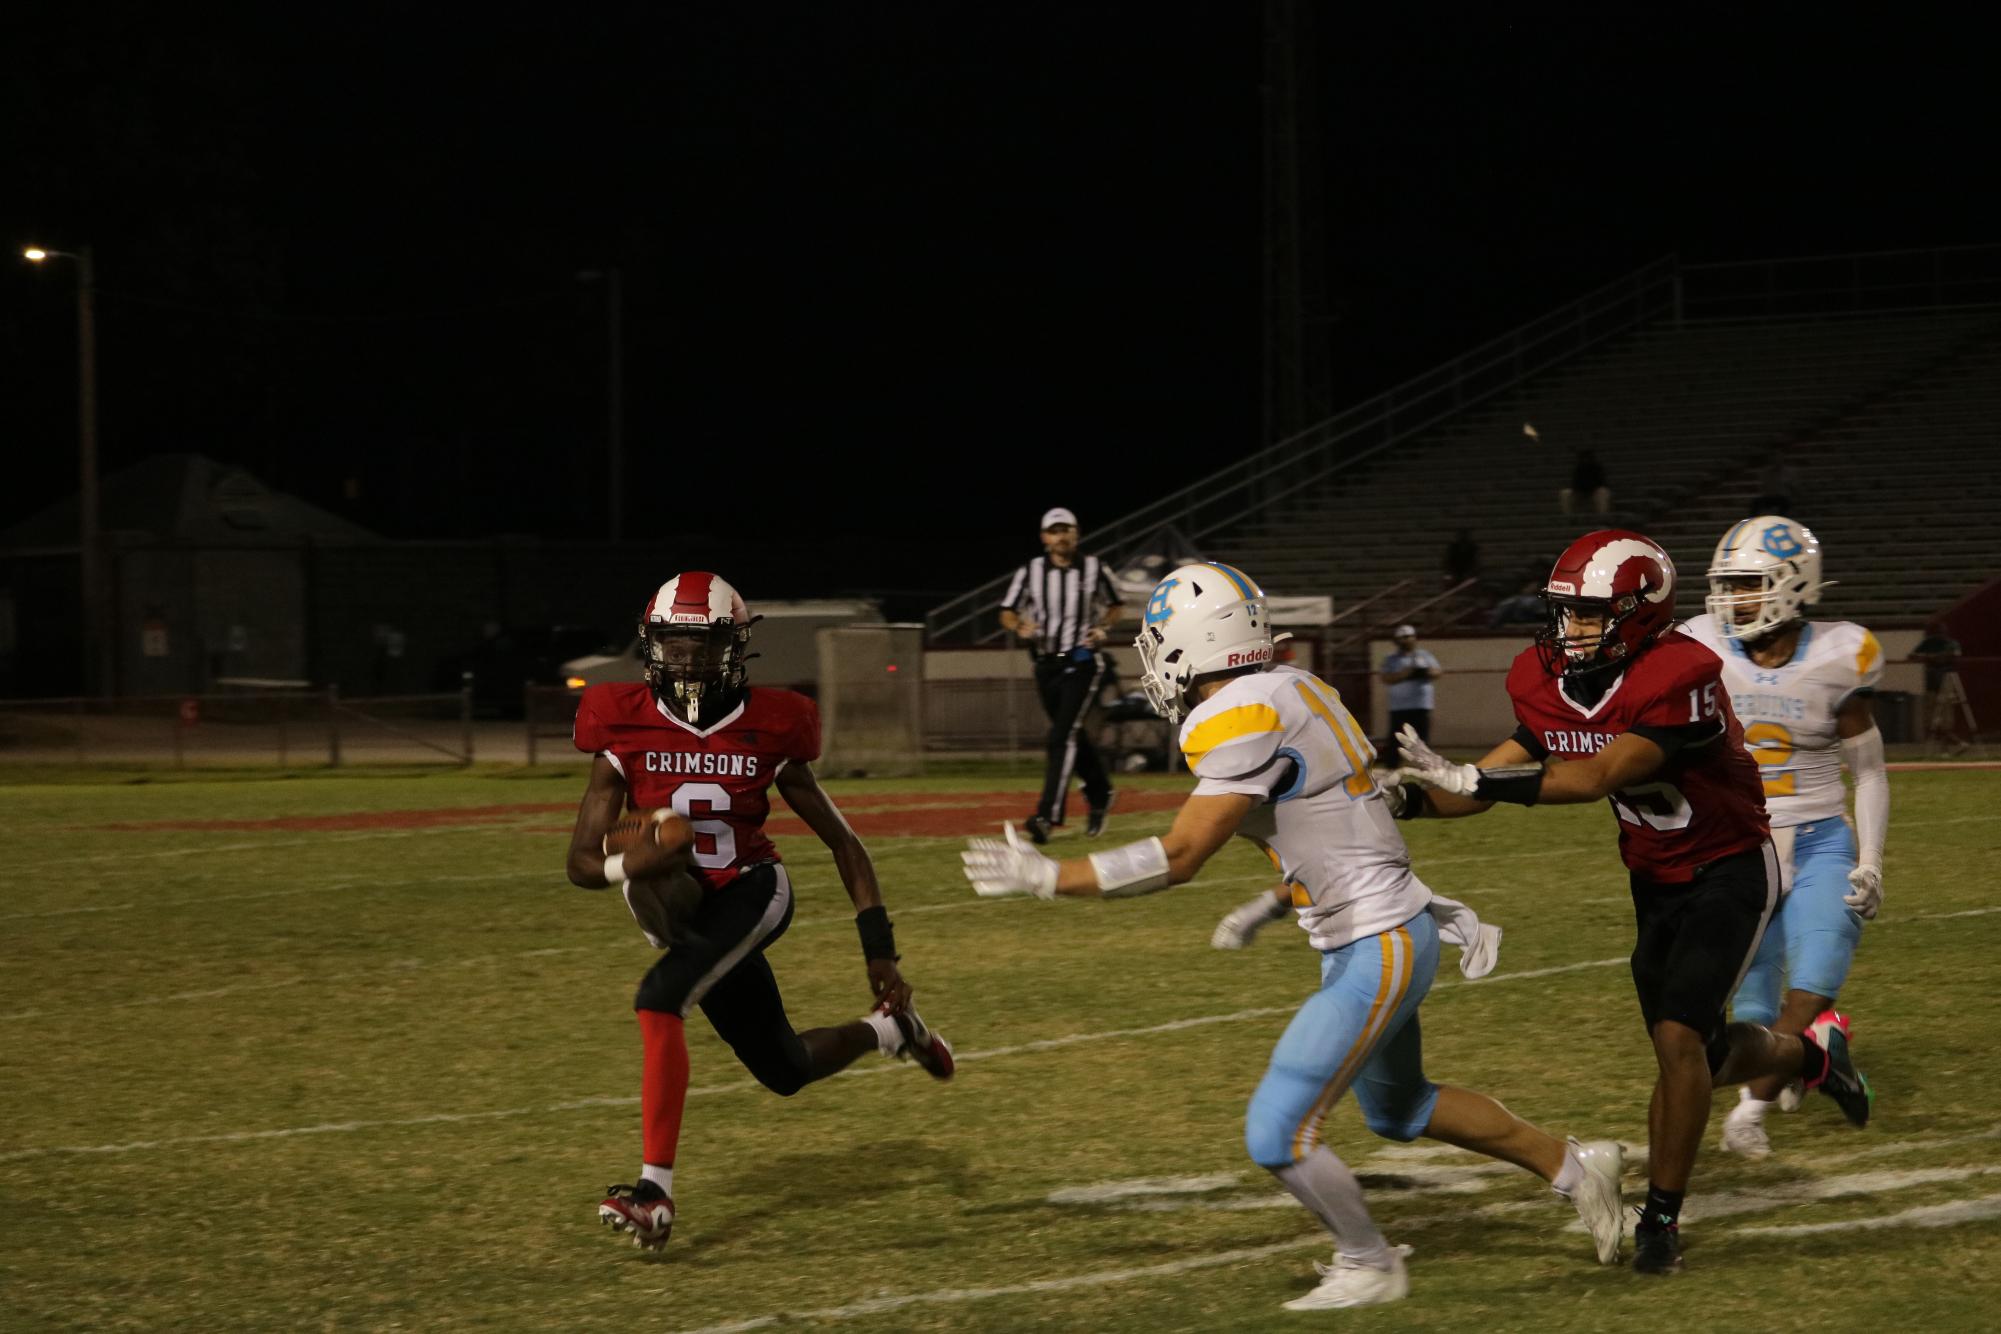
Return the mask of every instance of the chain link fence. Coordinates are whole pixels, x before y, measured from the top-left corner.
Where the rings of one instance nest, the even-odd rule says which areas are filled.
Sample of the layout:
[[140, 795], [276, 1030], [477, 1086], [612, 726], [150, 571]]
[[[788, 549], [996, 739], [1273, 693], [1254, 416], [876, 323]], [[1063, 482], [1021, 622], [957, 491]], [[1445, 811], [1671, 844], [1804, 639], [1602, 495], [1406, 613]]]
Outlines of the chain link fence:
[[157, 767], [222, 766], [326, 767], [408, 763], [470, 765], [475, 757], [470, 687], [448, 693], [345, 698], [337, 690], [257, 689], [204, 694], [20, 700], [0, 700], [0, 762], [22, 764], [131, 764]]

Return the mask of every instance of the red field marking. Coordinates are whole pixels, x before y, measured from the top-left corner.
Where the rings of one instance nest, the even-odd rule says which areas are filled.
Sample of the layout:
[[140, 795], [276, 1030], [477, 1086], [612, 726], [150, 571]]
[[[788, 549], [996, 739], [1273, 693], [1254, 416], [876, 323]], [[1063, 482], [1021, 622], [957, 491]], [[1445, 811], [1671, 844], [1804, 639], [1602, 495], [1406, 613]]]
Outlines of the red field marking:
[[[896, 792], [874, 793], [842, 810], [858, 834], [877, 837], [952, 836], [995, 832], [1003, 820], [1022, 820], [1035, 799], [1027, 790], [1017, 792], [929, 793]], [[575, 808], [573, 803], [522, 803], [499, 805], [353, 812], [264, 818], [118, 822], [87, 827], [125, 832], [229, 832], [270, 831], [325, 832], [429, 828], [499, 823], [524, 815], [570, 814]], [[1119, 794], [1116, 813], [1167, 811], [1181, 805], [1184, 793], [1126, 789]], [[781, 811], [773, 814], [767, 826], [773, 834], [794, 835], [809, 832], [797, 817]], [[526, 825], [521, 831], [539, 834], [570, 833], [568, 826]], [[1072, 804], [1081, 819], [1081, 802], [1073, 797]]]

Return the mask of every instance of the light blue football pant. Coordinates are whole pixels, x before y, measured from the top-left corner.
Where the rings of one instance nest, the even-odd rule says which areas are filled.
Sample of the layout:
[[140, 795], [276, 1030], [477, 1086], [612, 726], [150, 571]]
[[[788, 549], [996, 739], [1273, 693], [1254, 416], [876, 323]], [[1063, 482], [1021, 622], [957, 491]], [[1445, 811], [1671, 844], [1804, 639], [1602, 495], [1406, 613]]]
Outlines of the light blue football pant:
[[1792, 887], [1780, 904], [1732, 1001], [1734, 1019], [1769, 1025], [1778, 1017], [1783, 989], [1794, 989], [1832, 998], [1838, 996], [1845, 981], [1862, 928], [1862, 918], [1842, 901], [1851, 890], [1846, 874], [1857, 865], [1853, 835], [1844, 819], [1836, 817], [1794, 827]]
[[1253, 1161], [1273, 1169], [1306, 1157], [1319, 1145], [1322, 1122], [1352, 1084], [1369, 1129], [1384, 1137], [1408, 1142], [1426, 1129], [1439, 1091], [1424, 1075], [1418, 1009], [1433, 982], [1439, 955], [1438, 927], [1428, 911], [1421, 911], [1402, 926], [1322, 953], [1322, 986], [1297, 1012], [1274, 1049], [1269, 1066], [1249, 1105], [1245, 1140]]

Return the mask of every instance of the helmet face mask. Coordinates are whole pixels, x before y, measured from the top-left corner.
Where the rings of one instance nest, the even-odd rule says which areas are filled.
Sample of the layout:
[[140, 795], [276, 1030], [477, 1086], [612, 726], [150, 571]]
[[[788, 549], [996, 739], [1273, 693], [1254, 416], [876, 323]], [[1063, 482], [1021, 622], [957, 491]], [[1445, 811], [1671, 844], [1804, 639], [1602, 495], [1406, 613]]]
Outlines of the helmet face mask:
[[728, 712], [747, 685], [747, 648], [753, 621], [737, 591], [719, 577], [693, 572], [675, 576], [660, 588], [639, 621], [640, 647], [646, 681], [662, 704], [694, 725]]
[[1822, 589], [1820, 545], [1810, 529], [1781, 515], [1760, 515], [1733, 525], [1719, 542], [1707, 573], [1710, 592], [1704, 603], [1724, 637], [1746, 641], [1761, 641], [1806, 616], [1806, 609], [1819, 601]]
[[1544, 594], [1547, 609], [1545, 627], [1538, 636], [1545, 662], [1556, 676], [1568, 677], [1586, 676], [1625, 664], [1631, 653], [1619, 635], [1620, 626], [1634, 613], [1636, 598], [1607, 601]]

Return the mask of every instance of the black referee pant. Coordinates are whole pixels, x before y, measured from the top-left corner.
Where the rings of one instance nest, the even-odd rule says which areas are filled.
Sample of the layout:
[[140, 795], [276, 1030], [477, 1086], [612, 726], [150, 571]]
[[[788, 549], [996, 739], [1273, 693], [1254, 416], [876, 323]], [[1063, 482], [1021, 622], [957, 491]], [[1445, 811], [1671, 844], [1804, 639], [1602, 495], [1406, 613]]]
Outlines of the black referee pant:
[[1035, 664], [1035, 679], [1042, 704], [1052, 723], [1047, 744], [1045, 783], [1037, 811], [1051, 826], [1062, 825], [1069, 782], [1073, 772], [1082, 780], [1086, 800], [1093, 809], [1103, 807], [1110, 799], [1111, 785], [1099, 755], [1082, 725], [1103, 678], [1105, 663], [1101, 654], [1084, 649], [1078, 653], [1039, 656]]

